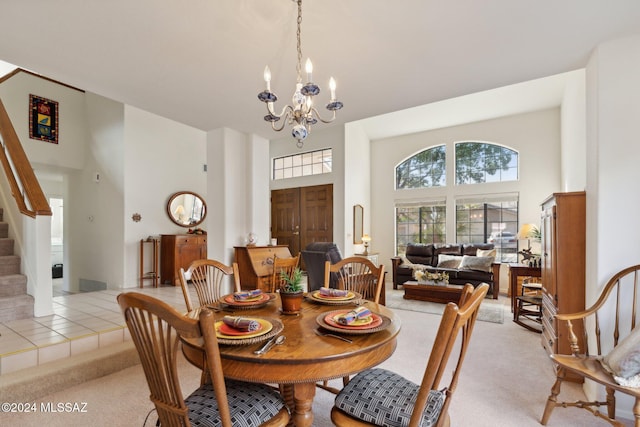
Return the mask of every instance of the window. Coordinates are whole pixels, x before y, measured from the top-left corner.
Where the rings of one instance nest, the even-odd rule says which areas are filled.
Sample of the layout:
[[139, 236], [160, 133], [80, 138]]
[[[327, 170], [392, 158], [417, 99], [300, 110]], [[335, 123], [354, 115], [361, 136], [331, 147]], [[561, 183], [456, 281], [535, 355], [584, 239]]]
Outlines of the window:
[[445, 145], [435, 147], [425, 150], [411, 157], [396, 167], [396, 189], [418, 188], [431, 187], [438, 187], [446, 185], [446, 149]]
[[518, 205], [517, 196], [507, 195], [505, 196], [498, 196], [489, 200], [477, 200], [469, 199], [456, 201], [456, 243], [493, 243], [496, 249], [496, 262], [517, 262]]
[[396, 248], [397, 254], [404, 254], [408, 243], [446, 243], [446, 208], [444, 200], [431, 202], [431, 204], [425, 203], [419, 206], [399, 205], [396, 208]]
[[456, 184], [472, 184], [490, 182], [514, 181], [518, 179], [518, 154], [517, 152], [495, 144], [475, 142], [461, 142], [455, 144], [455, 151], [456, 163], [455, 168]]
[[275, 158], [273, 160], [273, 166], [272, 175], [274, 180], [328, 173], [332, 172], [332, 149], [324, 149], [315, 151]]

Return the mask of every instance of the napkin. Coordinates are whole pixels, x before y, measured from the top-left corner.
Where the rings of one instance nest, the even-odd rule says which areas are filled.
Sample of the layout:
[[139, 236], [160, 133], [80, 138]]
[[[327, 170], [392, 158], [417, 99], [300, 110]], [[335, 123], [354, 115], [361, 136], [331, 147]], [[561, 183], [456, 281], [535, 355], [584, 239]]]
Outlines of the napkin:
[[341, 290], [332, 288], [320, 287], [319, 292], [320, 296], [327, 297], [345, 297], [347, 296], [349, 291], [345, 290]]
[[357, 308], [346, 313], [340, 315], [335, 318], [337, 322], [343, 325], [349, 325], [357, 320], [366, 318], [371, 316], [371, 312], [368, 308], [364, 307], [357, 307]]
[[246, 318], [234, 316], [224, 316], [222, 320], [228, 326], [237, 330], [245, 332], [257, 331], [260, 327], [260, 323], [253, 319]]
[[250, 290], [246, 291], [236, 292], [233, 295], [234, 300], [239, 301], [241, 301], [254, 298], [259, 296], [262, 295], [262, 290], [258, 289], [254, 289], [256, 290]]

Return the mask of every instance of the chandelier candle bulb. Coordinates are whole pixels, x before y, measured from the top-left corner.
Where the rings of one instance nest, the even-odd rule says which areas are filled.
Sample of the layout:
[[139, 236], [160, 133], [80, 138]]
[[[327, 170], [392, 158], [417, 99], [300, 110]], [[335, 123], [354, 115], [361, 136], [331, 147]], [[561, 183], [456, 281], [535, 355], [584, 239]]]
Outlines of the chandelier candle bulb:
[[307, 58], [305, 65], [305, 70], [307, 74], [307, 82], [311, 82], [313, 81], [312, 78], [313, 66], [311, 61], [310, 58]]
[[264, 78], [266, 85], [266, 90], [269, 91], [270, 91], [271, 72], [268, 66], [265, 66], [264, 73]]
[[335, 94], [336, 90], [336, 83], [334, 78], [332, 77], [331, 76], [329, 83], [329, 84], [331, 95], [330, 101], [333, 102], [334, 102], [336, 98]]

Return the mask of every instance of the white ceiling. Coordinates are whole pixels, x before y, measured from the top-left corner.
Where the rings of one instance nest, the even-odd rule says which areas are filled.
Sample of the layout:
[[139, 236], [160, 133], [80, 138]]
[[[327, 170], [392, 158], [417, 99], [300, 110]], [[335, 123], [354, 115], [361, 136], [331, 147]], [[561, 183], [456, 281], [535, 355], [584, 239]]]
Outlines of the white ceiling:
[[[268, 63], [273, 74], [272, 89], [281, 98], [279, 109], [289, 99], [295, 85], [295, 3], [290, 0], [118, 0], [100, 1], [2, 0], [0, 16], [0, 59], [48, 77], [204, 130], [227, 127], [271, 138], [275, 135], [262, 119], [266, 110], [256, 96], [263, 88], [262, 71]], [[395, 0], [303, 0], [302, 53], [314, 61], [314, 80], [321, 86], [320, 103], [328, 101], [328, 80], [331, 74], [338, 82], [337, 96], [345, 105], [335, 124], [341, 124], [583, 68], [594, 47], [604, 41], [640, 33], [640, 0]], [[387, 135], [367, 120], [374, 138]], [[486, 116], [500, 98], [479, 108]]]

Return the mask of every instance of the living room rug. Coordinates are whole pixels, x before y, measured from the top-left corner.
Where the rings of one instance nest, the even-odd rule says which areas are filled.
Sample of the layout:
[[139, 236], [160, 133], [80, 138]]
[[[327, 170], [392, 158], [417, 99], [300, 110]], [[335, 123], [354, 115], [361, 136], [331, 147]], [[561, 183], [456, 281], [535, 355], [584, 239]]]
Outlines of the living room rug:
[[[445, 304], [414, 300], [408, 300], [403, 298], [404, 294], [404, 290], [391, 290], [387, 289], [386, 294], [386, 306], [390, 308], [441, 315], [445, 309]], [[504, 323], [504, 303], [498, 300], [484, 300], [480, 307], [477, 320], [494, 323]]]

